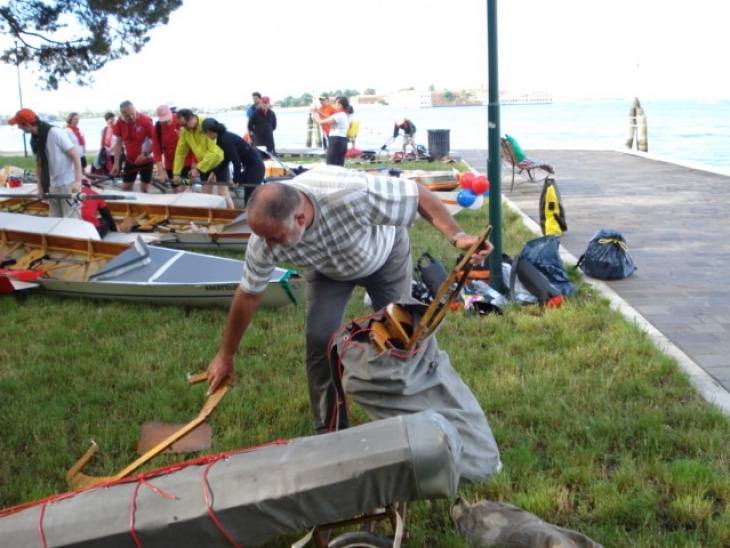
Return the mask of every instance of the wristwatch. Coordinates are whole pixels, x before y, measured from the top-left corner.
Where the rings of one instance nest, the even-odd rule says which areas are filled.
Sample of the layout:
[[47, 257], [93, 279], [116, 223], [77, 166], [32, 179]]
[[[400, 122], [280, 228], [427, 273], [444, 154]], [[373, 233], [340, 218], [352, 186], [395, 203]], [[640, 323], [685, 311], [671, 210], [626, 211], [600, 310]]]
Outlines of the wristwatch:
[[464, 231], [460, 231], [456, 233], [448, 240], [452, 246], [456, 246], [456, 243], [459, 238], [467, 235]]

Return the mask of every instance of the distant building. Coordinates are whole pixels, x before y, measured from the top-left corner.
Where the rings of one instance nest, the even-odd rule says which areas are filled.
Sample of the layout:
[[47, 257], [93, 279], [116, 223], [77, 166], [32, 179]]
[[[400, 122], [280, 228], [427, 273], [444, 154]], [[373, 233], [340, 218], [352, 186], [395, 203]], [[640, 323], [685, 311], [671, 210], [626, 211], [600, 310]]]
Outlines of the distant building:
[[553, 102], [552, 94], [550, 92], [540, 91], [531, 91], [529, 92], [501, 92], [499, 100], [500, 104], [548, 104]]
[[[485, 88], [453, 91], [449, 90], [429, 91], [406, 90], [395, 92], [389, 95], [360, 95], [349, 98], [353, 105], [369, 105], [386, 104], [400, 108], [413, 108], [459, 106], [478, 106], [487, 105], [489, 101], [489, 90]], [[553, 102], [552, 93], [544, 91], [530, 91], [526, 92], [500, 91], [499, 103], [504, 105], [513, 104], [548, 104]]]
[[429, 107], [433, 106], [432, 99], [432, 94], [430, 91], [404, 90], [389, 95], [387, 101], [389, 105], [402, 108], [412, 108]]
[[388, 104], [388, 97], [385, 95], [357, 95], [349, 98], [350, 102], [353, 106], [373, 105], [382, 104]]

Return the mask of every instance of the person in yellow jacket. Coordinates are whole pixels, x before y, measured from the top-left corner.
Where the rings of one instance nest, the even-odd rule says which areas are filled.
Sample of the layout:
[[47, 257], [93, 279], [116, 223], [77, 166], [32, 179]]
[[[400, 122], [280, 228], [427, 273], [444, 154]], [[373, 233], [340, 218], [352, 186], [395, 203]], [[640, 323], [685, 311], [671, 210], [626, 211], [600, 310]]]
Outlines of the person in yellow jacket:
[[224, 197], [228, 208], [235, 208], [228, 187], [231, 175], [228, 163], [224, 161], [224, 152], [216, 143], [216, 141], [207, 136], [202, 128], [204, 117], [198, 116], [188, 109], [181, 109], [176, 112], [178, 124], [181, 129], [176, 149], [173, 167], [173, 185], [179, 183], [186, 156], [191, 150], [197, 161], [191, 166], [190, 175], [193, 179], [199, 177], [203, 185], [203, 191], [207, 193], [218, 194]]

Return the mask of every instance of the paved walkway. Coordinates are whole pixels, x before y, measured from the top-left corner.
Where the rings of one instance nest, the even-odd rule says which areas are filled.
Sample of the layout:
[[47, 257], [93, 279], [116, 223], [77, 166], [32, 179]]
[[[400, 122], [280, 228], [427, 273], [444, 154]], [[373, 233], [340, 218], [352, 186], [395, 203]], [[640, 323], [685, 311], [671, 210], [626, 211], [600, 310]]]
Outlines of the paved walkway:
[[[632, 154], [614, 151], [579, 151], [533, 150], [528, 155], [554, 167], [556, 183], [561, 193], [569, 229], [560, 240], [573, 259], [582, 254], [595, 231], [601, 228], [614, 228], [623, 234], [638, 270], [627, 279], [594, 284], [606, 293], [617, 307], [647, 330], [661, 348], [676, 358], [700, 391], [730, 414], [730, 214], [730, 177]], [[542, 186], [516, 175], [514, 192], [509, 192], [511, 178], [502, 166], [502, 196], [539, 226], [539, 198]], [[487, 150], [461, 151], [462, 158], [480, 173], [486, 173]]]

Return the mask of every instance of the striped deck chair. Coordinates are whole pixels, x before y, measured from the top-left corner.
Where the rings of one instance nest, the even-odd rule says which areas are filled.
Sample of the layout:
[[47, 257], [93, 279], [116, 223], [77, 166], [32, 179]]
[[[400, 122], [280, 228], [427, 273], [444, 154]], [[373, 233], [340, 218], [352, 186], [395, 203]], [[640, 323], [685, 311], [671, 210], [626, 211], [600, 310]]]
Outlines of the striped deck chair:
[[542, 170], [550, 174], [554, 173], [553, 167], [526, 156], [514, 139], [507, 135], [505, 138], [501, 138], [501, 156], [504, 162], [511, 171], [511, 182], [510, 193], [514, 188], [515, 174], [526, 176], [532, 182], [537, 182], [534, 171]]

